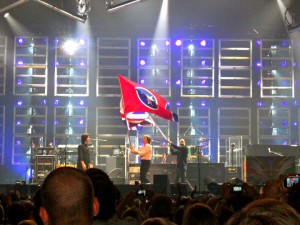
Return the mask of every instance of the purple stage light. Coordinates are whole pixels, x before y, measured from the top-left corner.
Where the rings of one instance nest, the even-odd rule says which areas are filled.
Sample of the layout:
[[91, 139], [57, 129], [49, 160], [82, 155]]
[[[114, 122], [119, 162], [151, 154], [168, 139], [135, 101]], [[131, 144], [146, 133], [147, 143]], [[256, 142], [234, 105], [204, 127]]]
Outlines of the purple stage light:
[[284, 101], [281, 103], [283, 107], [287, 107], [288, 105], [289, 104], [285, 101]]
[[256, 64], [256, 65], [259, 69], [262, 65], [262, 64], [259, 60]]
[[176, 83], [176, 85], [180, 85], [181, 84], [181, 80], [177, 80]]
[[84, 119], [80, 119], [79, 122], [80, 125], [83, 125], [84, 123]]
[[21, 125], [22, 124], [21, 121], [18, 120], [16, 123], [17, 125]]
[[293, 124], [293, 126], [298, 126], [298, 122], [296, 121], [294, 121]]
[[84, 101], [82, 100], [81, 99], [79, 103], [82, 107], [84, 105]]
[[17, 85], [22, 85], [22, 80], [20, 79], [17, 80]]
[[23, 105], [23, 103], [20, 99], [17, 103], [18, 107], [19, 106]]
[[257, 46], [260, 46], [261, 45], [261, 41], [259, 40], [257, 40], [256, 43]]
[[206, 66], [206, 61], [204, 60], [201, 61], [201, 66]]
[[140, 44], [141, 46], [145, 46], [147, 44], [143, 41], [141, 41]]
[[23, 65], [24, 64], [22, 60], [20, 60], [16, 63], [19, 65]]
[[257, 107], [262, 107], [262, 102], [258, 101], [260, 102], [257, 102]]
[[201, 107], [205, 107], [206, 105], [206, 101], [201, 101], [200, 104]]
[[177, 101], [176, 104], [176, 106], [181, 106], [181, 102], [179, 101]]
[[170, 44], [169, 40], [168, 42], [167, 40], [165, 43], [166, 46], [169, 46]]
[[24, 39], [23, 38], [19, 38], [18, 41], [19, 44], [23, 44], [24, 43]]
[[298, 103], [296, 99], [293, 103], [294, 106], [298, 107]]
[[206, 80], [202, 80], [201, 83], [202, 85], [206, 84]]
[[144, 84], [145, 82], [144, 78], [143, 80], [142, 78], [140, 81], [141, 84]]
[[55, 105], [58, 105], [59, 104], [59, 100], [57, 98], [54, 102]]
[[282, 67], [286, 67], [288, 64], [286, 60], [282, 60], [280, 63], [281, 68]]

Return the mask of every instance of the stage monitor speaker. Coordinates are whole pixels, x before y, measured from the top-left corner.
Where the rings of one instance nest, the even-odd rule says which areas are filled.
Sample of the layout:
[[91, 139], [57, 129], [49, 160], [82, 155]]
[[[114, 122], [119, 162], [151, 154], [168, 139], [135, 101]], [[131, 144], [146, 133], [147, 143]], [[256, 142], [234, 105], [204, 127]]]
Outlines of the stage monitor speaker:
[[[205, 192], [209, 191], [207, 188], [207, 184], [212, 182], [219, 183], [224, 183], [225, 181], [225, 167], [224, 163], [190, 163], [188, 164], [187, 173], [187, 178], [189, 182], [193, 187], [196, 185], [198, 191]], [[199, 186], [200, 184], [200, 188], [199, 190]]]
[[174, 182], [176, 174], [176, 164], [151, 164], [150, 168], [147, 174], [147, 178], [149, 179], [151, 183], [154, 183], [153, 179], [154, 177], [154, 175], [168, 175], [169, 179], [169, 181]]
[[169, 180], [168, 175], [153, 175], [153, 191], [158, 194], [164, 194], [169, 195], [171, 194], [170, 189], [170, 184]]
[[246, 174], [245, 181], [252, 185], [259, 185], [264, 184], [266, 180], [275, 179], [279, 178], [282, 175], [291, 173], [291, 174], [296, 172], [295, 165], [295, 156], [246, 156], [244, 162], [244, 166]]
[[113, 156], [111, 157], [107, 157], [106, 162], [106, 171], [109, 177], [112, 178], [125, 178], [125, 157], [121, 156]]

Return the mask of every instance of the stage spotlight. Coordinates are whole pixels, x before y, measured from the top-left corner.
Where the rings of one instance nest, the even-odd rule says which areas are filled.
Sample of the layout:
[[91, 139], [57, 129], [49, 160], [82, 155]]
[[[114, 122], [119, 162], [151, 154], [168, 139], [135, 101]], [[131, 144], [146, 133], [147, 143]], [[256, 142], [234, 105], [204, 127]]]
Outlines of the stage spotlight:
[[114, 5], [112, 0], [111, 4], [108, 4], [107, 0], [106, 3], [106, 7], [108, 12], [113, 12], [125, 7], [138, 3], [144, 1], [142, 0], [127, 0], [129, 1], [122, 2], [118, 4], [116, 4]]
[[9, 13], [5, 13], [4, 16], [4, 18], [7, 18], [10, 14]]
[[91, 7], [90, 0], [77, 0], [77, 8], [78, 12], [82, 15], [87, 15], [88, 13], [91, 9]]

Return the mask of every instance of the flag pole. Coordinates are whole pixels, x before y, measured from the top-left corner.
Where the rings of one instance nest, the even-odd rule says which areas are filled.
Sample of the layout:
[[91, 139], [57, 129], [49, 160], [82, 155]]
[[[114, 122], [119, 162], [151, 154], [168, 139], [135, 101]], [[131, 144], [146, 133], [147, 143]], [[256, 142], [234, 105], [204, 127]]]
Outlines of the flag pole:
[[165, 140], [169, 142], [169, 141], [158, 125], [157, 125], [151, 116], [149, 114], [149, 117], [152, 121], [155, 127], [157, 127], [157, 128], [165, 139]]
[[129, 152], [127, 147], [127, 143], [126, 138], [131, 146], [130, 139], [130, 135], [129, 137], [130, 131], [131, 130], [128, 130], [125, 138], [125, 155], [124, 153], [125, 157], [125, 181], [128, 182], [128, 173], [129, 167], [128, 169], [129, 161], [128, 163], [129, 157]]

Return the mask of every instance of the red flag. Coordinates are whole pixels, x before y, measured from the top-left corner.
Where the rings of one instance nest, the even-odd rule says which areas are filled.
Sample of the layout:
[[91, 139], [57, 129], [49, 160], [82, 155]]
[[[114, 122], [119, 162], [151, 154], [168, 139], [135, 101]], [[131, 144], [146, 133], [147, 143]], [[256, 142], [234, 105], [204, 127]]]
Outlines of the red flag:
[[126, 125], [127, 123], [128, 130], [140, 130], [144, 127], [142, 126], [151, 125], [153, 128], [154, 126], [154, 122], [149, 118], [149, 114], [147, 113], [139, 112], [135, 112], [133, 113], [128, 113], [125, 119], [123, 120], [126, 120]]
[[155, 92], [148, 89], [137, 83], [131, 81], [120, 75], [118, 75], [121, 89], [121, 94], [122, 96], [120, 104], [120, 111], [123, 118], [129, 113], [134, 112], [146, 112], [154, 114], [168, 120], [174, 121], [178, 122], [178, 116], [170, 111], [169, 110], [169, 106], [166, 100]]

